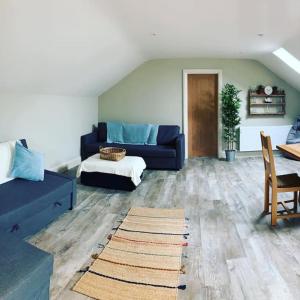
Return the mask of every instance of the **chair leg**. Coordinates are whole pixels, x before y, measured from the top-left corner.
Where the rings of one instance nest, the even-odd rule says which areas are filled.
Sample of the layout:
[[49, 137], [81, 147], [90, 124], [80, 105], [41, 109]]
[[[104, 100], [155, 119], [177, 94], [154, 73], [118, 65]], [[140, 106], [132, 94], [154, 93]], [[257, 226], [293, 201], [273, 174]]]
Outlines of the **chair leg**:
[[268, 179], [265, 179], [264, 197], [264, 213], [268, 213], [269, 211], [269, 207], [270, 199], [269, 201], [270, 188], [269, 184]]
[[271, 212], [271, 224], [272, 226], [276, 226], [277, 224], [277, 203], [278, 205], [277, 200], [277, 191], [273, 189], [272, 190], [272, 195]]
[[298, 199], [298, 192], [294, 192], [294, 209], [293, 207], [294, 213], [297, 213]]

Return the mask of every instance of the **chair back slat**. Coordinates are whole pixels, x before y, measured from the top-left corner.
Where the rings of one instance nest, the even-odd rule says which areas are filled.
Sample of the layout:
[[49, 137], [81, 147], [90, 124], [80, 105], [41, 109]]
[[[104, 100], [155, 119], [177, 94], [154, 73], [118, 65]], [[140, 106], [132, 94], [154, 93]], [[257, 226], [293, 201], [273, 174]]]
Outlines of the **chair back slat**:
[[260, 132], [262, 148], [262, 153], [264, 162], [265, 172], [265, 176], [272, 181], [272, 186], [277, 187], [277, 181], [275, 165], [272, 148], [272, 145], [270, 136], [266, 136], [263, 131]]

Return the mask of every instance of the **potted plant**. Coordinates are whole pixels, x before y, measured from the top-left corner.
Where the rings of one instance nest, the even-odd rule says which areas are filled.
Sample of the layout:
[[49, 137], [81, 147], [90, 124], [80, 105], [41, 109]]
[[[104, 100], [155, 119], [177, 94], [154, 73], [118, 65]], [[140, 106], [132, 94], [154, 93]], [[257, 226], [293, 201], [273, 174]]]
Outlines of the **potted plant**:
[[240, 123], [241, 119], [240, 120], [239, 112], [241, 100], [238, 95], [241, 91], [236, 88], [233, 84], [226, 84], [223, 88], [221, 93], [222, 107], [222, 116], [223, 132], [223, 136], [226, 147], [225, 151], [226, 155], [226, 161], [234, 161], [235, 159], [236, 148], [237, 136], [237, 127]]

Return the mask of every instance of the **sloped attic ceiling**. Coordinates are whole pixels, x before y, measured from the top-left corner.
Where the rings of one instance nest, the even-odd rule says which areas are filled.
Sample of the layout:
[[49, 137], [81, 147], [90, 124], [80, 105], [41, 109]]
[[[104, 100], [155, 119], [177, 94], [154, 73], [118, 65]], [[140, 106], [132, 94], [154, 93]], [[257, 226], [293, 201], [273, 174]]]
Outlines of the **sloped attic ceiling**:
[[[269, 53], [259, 56], [258, 60], [279, 76], [284, 79], [293, 86], [300, 91], [300, 74], [291, 68], [277, 57]], [[280, 45], [276, 48], [283, 47], [294, 56], [300, 60], [300, 34], [296, 36]]]
[[110, 1], [87, 0], [0, 0], [0, 92], [16, 92], [71, 95], [98, 95], [145, 60], [139, 49], [105, 4]]
[[285, 45], [289, 45], [291, 53], [299, 45], [297, 37], [300, 33], [300, 0], [254, 0], [250, 1], [232, 0], [223, 1], [215, 0], [108, 0], [0, 0], [0, 92], [21, 92], [80, 95], [99, 95], [144, 61], [157, 58], [192, 57], [249, 58], [259, 60], [300, 90], [300, 75], [294, 73], [271, 54], [273, 50]]

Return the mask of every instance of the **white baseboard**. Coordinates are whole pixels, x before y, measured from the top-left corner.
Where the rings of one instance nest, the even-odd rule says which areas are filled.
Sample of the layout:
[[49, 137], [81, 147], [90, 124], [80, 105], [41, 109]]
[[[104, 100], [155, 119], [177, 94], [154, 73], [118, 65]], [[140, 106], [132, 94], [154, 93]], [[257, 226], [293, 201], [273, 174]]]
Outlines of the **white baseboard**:
[[58, 172], [64, 172], [68, 170], [78, 166], [81, 162], [81, 158], [80, 156], [66, 162], [60, 164], [54, 167], [50, 168], [51, 171]]

